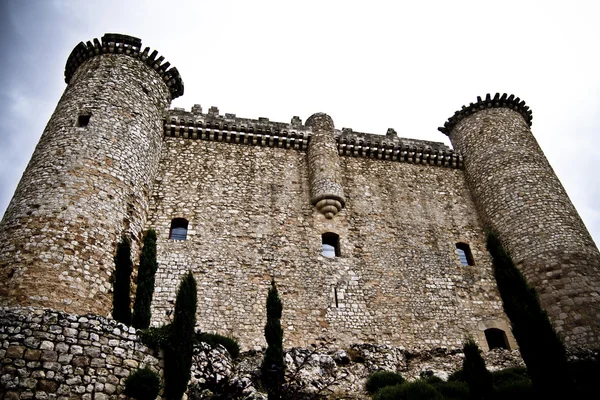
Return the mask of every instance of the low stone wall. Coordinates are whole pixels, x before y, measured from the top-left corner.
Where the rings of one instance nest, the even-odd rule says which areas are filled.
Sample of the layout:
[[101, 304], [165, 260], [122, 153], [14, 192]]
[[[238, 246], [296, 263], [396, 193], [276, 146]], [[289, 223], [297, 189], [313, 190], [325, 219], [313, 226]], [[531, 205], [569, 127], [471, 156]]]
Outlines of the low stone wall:
[[24, 308], [0, 308], [0, 399], [56, 399], [109, 400], [118, 399], [124, 388], [124, 378], [128, 376], [132, 370], [146, 366], [157, 372], [162, 373], [161, 362], [156, 353], [142, 344], [135, 333], [135, 329], [105, 318], [91, 315], [79, 316], [46, 309]]
[[[40, 399], [73, 400], [110, 400], [123, 399], [124, 380], [133, 370], [147, 366], [162, 376], [162, 360], [156, 352], [142, 344], [134, 329], [105, 318], [92, 315], [80, 316], [47, 309], [25, 308], [0, 308], [0, 400]], [[291, 348], [286, 350], [287, 384], [292, 392], [298, 391], [315, 395], [342, 395], [346, 398], [368, 399], [363, 389], [366, 378], [372, 373], [381, 370], [398, 372], [408, 379], [415, 379], [422, 376], [435, 375], [444, 379], [462, 366], [463, 350], [446, 348], [409, 350], [396, 346], [362, 343], [342, 348], [333, 344], [315, 346], [311, 348]], [[233, 360], [221, 345], [213, 349], [204, 343], [194, 349], [188, 399], [210, 399], [211, 392], [226, 393], [228, 398], [244, 400], [264, 400], [267, 396], [260, 392], [260, 367], [264, 355], [263, 351], [249, 351], [241, 354], [237, 360]], [[495, 350], [484, 353], [488, 369], [493, 370], [524, 365], [518, 351]]]

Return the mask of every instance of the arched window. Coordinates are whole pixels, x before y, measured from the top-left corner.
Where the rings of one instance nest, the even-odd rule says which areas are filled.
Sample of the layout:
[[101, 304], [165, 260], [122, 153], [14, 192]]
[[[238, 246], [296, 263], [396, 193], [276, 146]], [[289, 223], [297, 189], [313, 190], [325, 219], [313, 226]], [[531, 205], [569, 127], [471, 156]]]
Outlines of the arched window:
[[456, 243], [456, 247], [461, 265], [465, 266], [474, 265], [474, 260], [469, 245], [465, 243]]
[[332, 258], [339, 257], [340, 253], [339, 236], [334, 233], [328, 232], [322, 234], [322, 256]]
[[489, 328], [484, 331], [487, 343], [490, 350], [495, 348], [510, 349], [506, 335], [506, 334], [502, 329], [494, 328]]
[[188, 221], [183, 218], [174, 218], [171, 222], [170, 232], [169, 239], [176, 240], [186, 240], [187, 236], [188, 226]]

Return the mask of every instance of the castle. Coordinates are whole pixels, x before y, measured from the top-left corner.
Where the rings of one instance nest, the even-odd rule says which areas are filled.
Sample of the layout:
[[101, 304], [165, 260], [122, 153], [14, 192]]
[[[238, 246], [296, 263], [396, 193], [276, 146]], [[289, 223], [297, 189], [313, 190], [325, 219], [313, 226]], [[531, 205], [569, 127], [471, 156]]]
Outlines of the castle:
[[530, 131], [532, 113], [521, 99], [505, 95], [486, 96], [455, 113], [439, 130], [449, 136], [455, 151], [441, 143], [399, 138], [391, 128], [384, 136], [335, 128], [333, 118], [323, 113], [285, 123], [242, 118], [196, 105], [190, 111], [169, 108], [171, 100], [184, 94], [180, 73], [134, 37], [107, 33], [102, 39], [76, 45], [65, 67], [66, 89], [43, 134], [0, 225], [0, 306], [45, 308], [77, 314], [109, 315], [111, 310], [113, 261], [117, 242], [124, 233], [132, 239], [136, 257], [144, 230], [157, 230], [158, 269], [152, 309], [154, 326], [168, 322], [180, 276], [190, 269], [198, 281], [198, 329], [236, 336], [245, 349], [264, 346], [265, 297], [272, 276], [277, 282], [284, 305], [283, 319], [285, 346], [304, 346], [324, 339], [342, 346], [356, 342], [381, 343], [411, 348], [460, 347], [466, 335], [473, 335], [482, 347], [516, 347], [492, 273], [491, 258], [485, 247], [485, 227], [495, 230], [530, 283], [537, 288], [542, 303], [570, 352], [600, 348], [600, 253]]

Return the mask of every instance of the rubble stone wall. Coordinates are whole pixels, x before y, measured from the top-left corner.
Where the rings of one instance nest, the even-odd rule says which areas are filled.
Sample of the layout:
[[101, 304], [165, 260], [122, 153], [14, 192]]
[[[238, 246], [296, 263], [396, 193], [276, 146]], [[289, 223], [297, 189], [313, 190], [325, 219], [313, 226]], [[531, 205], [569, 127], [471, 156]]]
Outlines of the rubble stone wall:
[[24, 399], [50, 399], [117, 400], [124, 389], [124, 380], [134, 369], [147, 367], [158, 373], [162, 373], [162, 361], [157, 354], [142, 344], [137, 337], [133, 328], [129, 328], [115, 321], [92, 315], [80, 316], [46, 309], [28, 308], [0, 308], [0, 398], [13, 400]]
[[[327, 219], [311, 205], [306, 152], [291, 149], [249, 146], [211, 141], [166, 137], [160, 172], [153, 188], [148, 226], [157, 230], [158, 264], [153, 308], [153, 324], [158, 325], [169, 321], [180, 277], [190, 269], [198, 280], [198, 325], [203, 330], [237, 337], [245, 349], [264, 345], [265, 302], [271, 276], [276, 279], [284, 305], [282, 324], [286, 346], [304, 346], [324, 338], [340, 345], [361, 342], [417, 347], [460, 347], [465, 335], [472, 334], [487, 348], [481, 326], [508, 326], [495, 285], [489, 256], [485, 249], [484, 235], [461, 170], [366, 158], [340, 157], [341, 178], [347, 207], [332, 219]], [[334, 232], [340, 236], [341, 257], [327, 258], [321, 255], [321, 234]], [[172, 218], [185, 218], [190, 222], [186, 241], [169, 240], [169, 229]], [[462, 267], [456, 249], [456, 242], [470, 244], [476, 265]]]
[[[73, 312], [106, 315], [110, 312], [112, 299], [110, 277], [114, 268], [113, 256], [121, 234], [128, 234], [138, 241], [145, 222], [150, 188], [157, 169], [162, 144], [163, 114], [171, 99], [169, 89], [156, 72], [143, 61], [123, 55], [103, 54], [84, 61], [75, 72], [46, 128], [0, 224], [0, 304], [47, 307]], [[79, 119], [83, 115], [89, 116], [88, 126], [81, 126]]]
[[454, 145], [465, 157], [465, 176], [481, 216], [490, 227], [497, 231], [504, 244], [511, 253], [516, 264], [523, 272], [529, 282], [536, 288], [543, 306], [547, 310], [556, 329], [562, 336], [567, 346], [574, 352], [577, 348], [600, 349], [600, 254], [594, 242], [531, 132], [526, 121], [520, 112], [507, 108], [491, 108], [479, 111], [460, 120], [448, 134]]

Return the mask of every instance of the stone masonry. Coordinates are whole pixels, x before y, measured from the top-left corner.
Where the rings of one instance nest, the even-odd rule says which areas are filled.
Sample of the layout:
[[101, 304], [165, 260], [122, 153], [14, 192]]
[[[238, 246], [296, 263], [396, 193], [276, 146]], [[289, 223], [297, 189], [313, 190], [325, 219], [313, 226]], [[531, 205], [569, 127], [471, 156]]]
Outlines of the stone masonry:
[[[131, 238], [137, 260], [142, 231], [156, 229], [159, 268], [152, 308], [152, 325], [169, 323], [180, 277], [190, 269], [198, 280], [198, 329], [238, 337], [243, 350], [260, 350], [264, 345], [265, 300], [271, 278], [276, 280], [284, 303], [283, 320], [285, 347], [305, 347], [324, 341], [340, 349], [360, 342], [422, 351], [459, 348], [469, 334], [487, 351], [486, 329], [503, 330], [508, 348], [517, 348], [493, 278], [491, 259], [485, 247], [485, 228], [495, 229], [531, 283], [537, 287], [544, 305], [571, 352], [600, 348], [600, 254], [530, 132], [531, 112], [518, 98], [497, 95], [462, 108], [440, 130], [449, 135], [456, 151], [440, 143], [398, 137], [392, 128], [384, 135], [335, 128], [333, 119], [324, 113], [313, 114], [304, 125], [298, 116], [287, 123], [245, 118], [196, 105], [189, 111], [168, 108], [172, 99], [183, 94], [183, 83], [176, 69], [131, 36], [108, 34], [99, 41], [80, 43], [69, 57], [65, 72], [66, 88], [0, 225], [0, 305], [29, 310], [49, 308], [57, 312], [110, 316], [115, 245], [123, 235]], [[340, 238], [337, 257], [323, 256], [323, 237]], [[175, 218], [187, 221], [184, 241], [171, 239], [172, 222]], [[469, 251], [469, 266], [460, 261], [457, 245]], [[22, 317], [15, 312], [6, 314], [5, 321]]]

